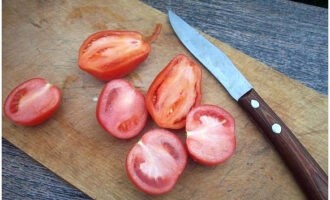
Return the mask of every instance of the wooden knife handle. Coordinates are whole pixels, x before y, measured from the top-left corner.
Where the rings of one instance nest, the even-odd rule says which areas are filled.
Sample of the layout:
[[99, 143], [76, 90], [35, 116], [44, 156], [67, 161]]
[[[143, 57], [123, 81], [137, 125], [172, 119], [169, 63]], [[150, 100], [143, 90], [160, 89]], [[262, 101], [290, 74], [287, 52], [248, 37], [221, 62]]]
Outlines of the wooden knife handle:
[[253, 88], [252, 90], [240, 98], [238, 102], [243, 109], [248, 112], [271, 141], [291, 171], [308, 198], [309, 199], [328, 199], [328, 177], [327, 175], [299, 141], [285, 124], [263, 100]]

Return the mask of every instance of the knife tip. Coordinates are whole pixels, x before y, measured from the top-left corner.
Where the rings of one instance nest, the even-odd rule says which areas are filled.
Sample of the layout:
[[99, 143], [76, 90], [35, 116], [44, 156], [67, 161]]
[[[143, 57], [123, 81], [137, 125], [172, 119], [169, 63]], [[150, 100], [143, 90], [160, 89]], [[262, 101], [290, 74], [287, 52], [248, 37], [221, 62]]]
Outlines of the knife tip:
[[174, 13], [171, 9], [167, 9], [168, 16], [170, 16], [174, 14]]

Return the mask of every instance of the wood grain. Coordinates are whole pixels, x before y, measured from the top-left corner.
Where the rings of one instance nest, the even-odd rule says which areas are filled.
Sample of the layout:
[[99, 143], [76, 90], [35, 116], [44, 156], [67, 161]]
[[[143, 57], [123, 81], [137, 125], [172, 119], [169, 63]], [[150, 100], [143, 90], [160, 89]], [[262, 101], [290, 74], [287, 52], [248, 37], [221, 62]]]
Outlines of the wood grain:
[[[3, 97], [7, 96], [13, 87], [24, 80], [37, 76], [44, 77], [61, 88], [63, 93], [62, 105], [54, 117], [40, 126], [30, 128], [15, 126], [3, 117], [3, 137], [73, 185], [95, 199], [150, 199], [154, 198], [144, 194], [134, 188], [127, 178], [124, 168], [124, 162], [127, 152], [142, 135], [128, 141], [122, 141], [108, 136], [95, 120], [95, 103], [92, 99], [99, 94], [104, 83], [79, 70], [77, 64], [77, 52], [82, 41], [93, 32], [103, 29], [137, 30], [147, 35], [152, 32], [154, 25], [159, 22], [163, 24], [163, 29], [159, 37], [152, 45], [152, 51], [148, 59], [133, 73], [125, 78], [131, 82], [138, 88], [146, 92], [152, 80], [177, 53], [184, 53], [191, 56], [180, 43], [169, 26], [166, 15], [137, 1], [61, 1], [4, 1], [3, 36]], [[273, 148], [243, 111], [207, 71], [203, 68], [202, 89], [203, 95], [202, 102], [221, 106], [233, 114], [236, 120], [237, 148], [234, 156], [225, 164], [210, 168], [201, 166], [189, 160], [187, 167], [173, 191], [169, 194], [157, 197], [154, 199], [220, 199], [304, 199], [303, 194], [288, 170]], [[228, 54], [228, 55], [274, 110], [296, 134], [298, 138], [326, 172], [328, 167], [327, 158], [327, 105], [327, 98], [269, 68], [263, 64], [228, 46], [212, 38], [208, 38]], [[150, 119], [144, 131], [156, 126]], [[184, 140], [184, 131], [180, 130], [177, 134]]]

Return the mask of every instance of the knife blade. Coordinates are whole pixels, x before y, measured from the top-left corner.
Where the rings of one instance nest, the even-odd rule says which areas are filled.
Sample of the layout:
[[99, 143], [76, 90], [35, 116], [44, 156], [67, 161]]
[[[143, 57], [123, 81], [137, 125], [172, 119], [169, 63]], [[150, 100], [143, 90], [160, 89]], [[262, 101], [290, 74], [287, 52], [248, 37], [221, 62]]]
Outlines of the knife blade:
[[217, 47], [210, 42], [191, 26], [169, 9], [168, 13], [169, 21], [174, 31], [181, 42], [204, 66], [224, 87], [233, 98], [251, 117], [263, 131], [262, 131], [270, 140], [296, 179], [301, 188], [309, 199], [327, 199], [328, 195], [328, 176], [294, 135], [290, 129], [286, 125], [267, 104], [254, 89], [252, 86], [234, 65], [228, 57]]
[[[168, 15], [172, 26], [177, 35], [181, 41], [198, 60], [206, 67], [225, 88], [233, 98], [237, 101], [239, 98], [252, 89], [251, 85], [245, 78], [237, 69], [226, 55], [201, 35], [194, 29], [192, 28], [185, 22], [171, 11], [170, 10]], [[218, 67], [220, 66], [229, 66], [227, 67]]]

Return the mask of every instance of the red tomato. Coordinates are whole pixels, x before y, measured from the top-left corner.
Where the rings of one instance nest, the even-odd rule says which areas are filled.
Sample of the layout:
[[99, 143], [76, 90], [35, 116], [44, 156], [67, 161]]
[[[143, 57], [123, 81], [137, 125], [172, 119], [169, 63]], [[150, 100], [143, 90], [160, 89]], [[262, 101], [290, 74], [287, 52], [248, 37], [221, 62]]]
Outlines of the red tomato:
[[132, 71], [142, 62], [147, 58], [151, 49], [150, 44], [155, 40], [161, 29], [161, 24], [157, 24], [155, 31], [151, 36], [145, 37], [138, 32], [130, 31], [122, 31], [108, 30], [95, 33], [90, 36], [84, 41], [79, 50], [79, 55], [78, 62], [81, 69], [101, 80], [109, 80], [123, 77]]
[[146, 97], [147, 105], [147, 109], [158, 126], [165, 128], [178, 129], [183, 128], [185, 125], [186, 116], [191, 109], [193, 107], [200, 104], [201, 100], [201, 69], [198, 64], [184, 55], [180, 54], [173, 58], [167, 66], [159, 73], [150, 86]]
[[4, 107], [4, 112], [7, 117], [16, 124], [26, 126], [32, 126], [37, 125], [43, 122], [52, 116], [52, 114], [56, 111], [60, 104], [61, 94], [60, 90], [56, 86], [52, 85], [42, 78], [33, 78], [22, 83], [12, 90], [5, 100]]
[[186, 125], [187, 137], [186, 142], [188, 151], [193, 159], [197, 162], [201, 164], [208, 165], [214, 165], [219, 164], [225, 161], [231, 157], [236, 147], [234, 120], [232, 116], [228, 112], [221, 108], [213, 105], [204, 105], [193, 108], [187, 116], [187, 121]]
[[164, 129], [154, 129], [144, 134], [138, 143], [136, 143], [130, 151], [126, 160], [126, 169], [128, 176], [135, 186], [144, 192], [150, 194], [162, 194], [171, 190], [174, 186], [185, 167], [187, 162], [187, 153], [182, 143], [176, 135]]
[[126, 81], [121, 79], [117, 79], [111, 81], [106, 84], [101, 93], [98, 99], [97, 110], [96, 112], [98, 121], [103, 128], [113, 136], [122, 139], [126, 139], [131, 138], [135, 136], [142, 130], [146, 123], [148, 113], [145, 106], [145, 101], [144, 96], [129, 83]]

